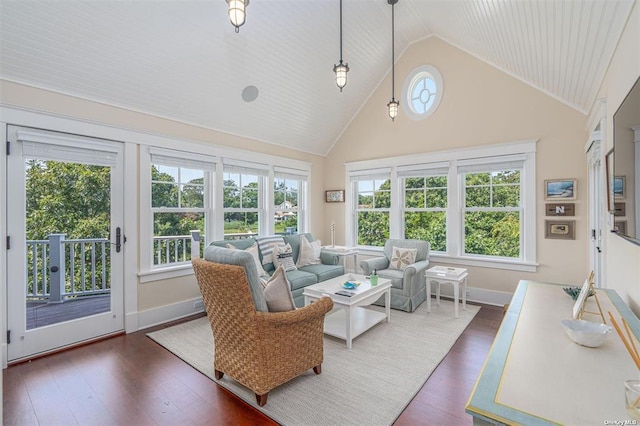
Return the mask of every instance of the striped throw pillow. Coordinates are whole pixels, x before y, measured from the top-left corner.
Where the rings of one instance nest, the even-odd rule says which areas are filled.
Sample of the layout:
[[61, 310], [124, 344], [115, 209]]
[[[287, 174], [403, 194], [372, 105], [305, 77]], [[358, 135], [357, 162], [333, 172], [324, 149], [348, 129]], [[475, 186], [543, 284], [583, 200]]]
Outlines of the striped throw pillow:
[[267, 236], [265, 237], [255, 237], [255, 239], [258, 244], [259, 249], [262, 256], [262, 264], [266, 265], [274, 262], [271, 255], [275, 247], [280, 246], [286, 245], [282, 236]]

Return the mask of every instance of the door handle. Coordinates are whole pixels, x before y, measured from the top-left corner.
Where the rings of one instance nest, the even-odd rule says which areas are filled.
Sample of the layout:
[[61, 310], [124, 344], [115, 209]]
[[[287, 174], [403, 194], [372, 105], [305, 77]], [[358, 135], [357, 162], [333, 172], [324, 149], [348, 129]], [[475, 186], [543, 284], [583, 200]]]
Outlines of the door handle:
[[115, 242], [116, 251], [118, 254], [121, 250], [121, 246], [122, 244], [121, 241], [122, 237], [121, 233], [121, 229], [122, 228], [118, 227], [116, 229], [116, 244]]

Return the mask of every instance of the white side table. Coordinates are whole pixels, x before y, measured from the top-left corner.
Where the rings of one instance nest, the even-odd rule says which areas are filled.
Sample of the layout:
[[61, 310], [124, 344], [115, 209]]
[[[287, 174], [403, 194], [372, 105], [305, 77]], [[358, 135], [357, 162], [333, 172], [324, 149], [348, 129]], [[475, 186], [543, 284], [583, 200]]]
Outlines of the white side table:
[[459, 311], [458, 306], [460, 295], [460, 285], [462, 288], [462, 304], [463, 310], [466, 310], [466, 296], [467, 278], [468, 274], [466, 268], [456, 268], [439, 266], [435, 266], [427, 270], [425, 274], [426, 280], [427, 304], [427, 312], [431, 312], [431, 284], [437, 285], [436, 294], [437, 305], [440, 305], [440, 288], [441, 284], [452, 284], [454, 292], [454, 310], [455, 318], [459, 318]]
[[337, 246], [322, 246], [322, 251], [338, 256], [342, 261], [345, 268], [346, 273], [346, 256], [353, 256], [354, 273], [357, 273], [357, 258], [358, 252], [357, 248], [353, 247]]

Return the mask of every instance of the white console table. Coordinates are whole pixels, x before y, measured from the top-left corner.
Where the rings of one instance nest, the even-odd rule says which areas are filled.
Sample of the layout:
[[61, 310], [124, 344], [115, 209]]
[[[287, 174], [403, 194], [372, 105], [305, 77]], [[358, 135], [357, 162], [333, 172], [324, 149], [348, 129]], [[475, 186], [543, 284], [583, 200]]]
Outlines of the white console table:
[[[561, 326], [561, 319], [571, 319], [574, 301], [562, 291], [562, 285], [528, 281], [520, 281], [466, 407], [466, 411], [474, 417], [474, 424], [531, 424], [602, 425], [608, 422], [631, 420], [625, 409], [624, 380], [639, 379], [640, 374], [627, 350], [614, 329], [600, 348], [583, 347], [571, 341]], [[640, 336], [640, 322], [614, 290], [597, 289], [597, 295], [608, 322], [607, 310], [619, 321], [624, 317], [635, 337]], [[595, 300], [590, 296], [585, 304], [588, 311], [597, 311]], [[599, 322], [599, 317], [588, 314], [583, 319]]]

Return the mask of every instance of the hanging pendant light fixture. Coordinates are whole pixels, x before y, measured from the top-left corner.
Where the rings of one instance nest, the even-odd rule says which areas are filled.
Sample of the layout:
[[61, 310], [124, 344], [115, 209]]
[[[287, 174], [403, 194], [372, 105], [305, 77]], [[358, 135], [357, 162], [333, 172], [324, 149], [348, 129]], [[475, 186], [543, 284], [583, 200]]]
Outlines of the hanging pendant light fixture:
[[339, 64], [335, 65], [334, 66], [333, 70], [336, 76], [336, 83], [339, 88], [341, 93], [343, 88], [347, 84], [347, 74], [349, 70], [348, 64], [343, 64], [343, 57], [342, 53], [343, 40], [342, 17], [342, 0], [340, 0], [340, 57]]
[[392, 78], [392, 97], [391, 101], [387, 104], [389, 117], [394, 121], [395, 117], [398, 115], [399, 105], [399, 101], [395, 99], [395, 77], [394, 62], [395, 58], [394, 51], [394, 6], [399, 0], [387, 0], [388, 4], [392, 5]]
[[249, 0], [225, 0], [228, 4], [229, 9], [228, 10], [229, 17], [231, 22], [235, 28], [235, 32], [238, 33], [239, 31], [239, 27], [245, 23], [246, 17], [246, 9], [249, 4]]

